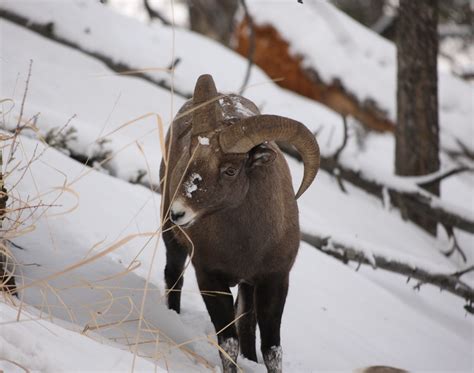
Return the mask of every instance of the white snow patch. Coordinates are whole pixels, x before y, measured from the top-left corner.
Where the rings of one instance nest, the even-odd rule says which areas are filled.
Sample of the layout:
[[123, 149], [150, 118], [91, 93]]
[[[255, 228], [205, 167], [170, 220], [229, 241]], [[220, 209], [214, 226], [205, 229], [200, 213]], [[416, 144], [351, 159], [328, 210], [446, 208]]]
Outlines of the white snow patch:
[[234, 99], [233, 102], [236, 109], [238, 113], [242, 114], [245, 118], [246, 117], [254, 116], [255, 114], [253, 111], [243, 105], [240, 100], [236, 99]]
[[208, 146], [209, 144], [209, 138], [205, 137], [198, 136], [198, 140], [200, 144], [204, 146]]
[[192, 198], [192, 193], [195, 192], [198, 188], [196, 183], [194, 182], [198, 181], [202, 181], [202, 177], [197, 173], [192, 173], [187, 181], [183, 183], [184, 189], [185, 189], [185, 193], [187, 198]]
[[221, 105], [223, 114], [224, 114], [224, 119], [229, 119], [243, 117], [249, 117], [258, 114], [258, 112], [255, 112], [251, 109], [242, 104], [241, 97], [234, 95], [230, 95], [219, 99], [219, 104]]

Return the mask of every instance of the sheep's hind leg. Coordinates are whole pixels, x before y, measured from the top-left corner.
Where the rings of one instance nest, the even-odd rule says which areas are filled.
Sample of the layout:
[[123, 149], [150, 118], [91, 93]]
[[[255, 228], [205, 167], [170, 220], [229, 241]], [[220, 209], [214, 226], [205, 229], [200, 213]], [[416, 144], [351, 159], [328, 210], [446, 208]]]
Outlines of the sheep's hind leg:
[[239, 288], [238, 297], [236, 303], [237, 330], [240, 344], [240, 350], [244, 357], [250, 360], [257, 362], [256, 347], [255, 348], [256, 316], [254, 304], [254, 293], [255, 287], [245, 283], [240, 283]]
[[166, 248], [166, 258], [165, 277], [168, 308], [180, 313], [181, 291], [184, 280], [184, 266], [187, 256], [187, 251], [185, 247], [179, 244], [174, 236], [172, 231], [165, 231], [163, 234], [163, 238]]
[[270, 276], [259, 282], [256, 286], [256, 306], [257, 317], [261, 338], [261, 349], [265, 364], [269, 373], [282, 373], [282, 349], [280, 343], [280, 332], [281, 320], [288, 290], [288, 273], [285, 274], [277, 274]]
[[220, 354], [224, 373], [237, 373], [237, 368], [236, 363], [239, 351], [239, 345], [235, 323], [235, 315], [233, 305], [233, 297], [228, 285], [220, 276], [205, 272], [196, 269], [196, 274], [200, 290], [204, 301], [212, 322], [217, 333], [218, 343], [221, 349]]

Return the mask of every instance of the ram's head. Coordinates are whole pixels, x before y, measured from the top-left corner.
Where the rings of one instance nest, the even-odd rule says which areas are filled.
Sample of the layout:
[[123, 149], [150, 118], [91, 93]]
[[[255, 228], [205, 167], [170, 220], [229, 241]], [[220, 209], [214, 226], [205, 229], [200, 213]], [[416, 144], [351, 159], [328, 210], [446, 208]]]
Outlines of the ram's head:
[[[276, 188], [285, 178], [286, 166], [281, 161], [275, 162], [278, 157], [282, 157], [274, 141], [291, 143], [300, 154], [304, 163], [304, 176], [296, 196], [300, 197], [312, 182], [319, 168], [319, 147], [313, 134], [301, 123], [291, 119], [274, 115], [260, 115], [256, 106], [250, 101], [238, 95], [220, 95], [217, 91], [211, 75], [203, 75], [197, 81], [192, 101], [188, 106], [191, 107], [191, 126], [183, 137], [188, 139], [186, 146], [179, 150], [180, 154], [171, 174], [170, 184], [173, 200], [170, 210], [170, 218], [176, 225], [189, 226], [199, 218], [225, 208], [233, 208], [240, 205], [256, 182], [255, 178], [273, 177], [269, 184]], [[270, 173], [268, 167], [276, 167]], [[266, 193], [273, 193], [270, 188]]]

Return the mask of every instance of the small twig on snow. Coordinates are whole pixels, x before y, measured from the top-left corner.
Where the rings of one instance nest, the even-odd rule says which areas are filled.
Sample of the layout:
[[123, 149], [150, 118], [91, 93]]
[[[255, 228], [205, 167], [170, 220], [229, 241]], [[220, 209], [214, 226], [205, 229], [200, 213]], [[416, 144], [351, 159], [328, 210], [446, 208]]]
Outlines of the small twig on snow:
[[462, 276], [467, 273], [474, 271], [474, 265], [471, 266], [463, 270], [453, 273], [452, 276], [458, 277], [458, 278]]
[[[345, 148], [347, 144], [348, 140], [348, 128], [347, 119], [345, 115], [342, 115], [343, 123], [343, 140], [340, 146], [331, 157], [334, 163], [338, 164], [339, 159], [340, 155]], [[336, 167], [331, 174], [335, 177], [340, 188], [343, 193], [347, 193], [347, 191], [343, 183], [340, 172], [339, 168]]]
[[160, 20], [164, 25], [171, 26], [171, 22], [166, 19], [161, 13], [151, 7], [149, 3], [149, 0], [143, 0], [144, 5], [145, 9], [147, 12], [150, 19], [150, 20], [155, 19], [155, 18]]
[[460, 246], [458, 242], [452, 226], [447, 225], [443, 225], [448, 235], [449, 240], [451, 244], [451, 245], [450, 249], [446, 252], [442, 252], [446, 257], [450, 257], [455, 251], [459, 252], [464, 262], [467, 262], [467, 258], [463, 250]]
[[336, 162], [339, 160], [340, 155], [345, 148], [347, 144], [348, 140], [348, 129], [347, 120], [346, 116], [342, 115], [343, 123], [343, 128], [344, 130], [343, 135], [343, 139], [342, 143], [338, 149], [336, 151], [332, 157]]
[[461, 149], [463, 155], [470, 159], [474, 159], [474, 152], [471, 151], [461, 140], [457, 139], [456, 138], [456, 143], [458, 144]]
[[[424, 180], [420, 182], [417, 183], [418, 186], [425, 188], [433, 184], [435, 184], [449, 177], [465, 172], [473, 172], [474, 168], [465, 166], [461, 166], [463, 167], [459, 167], [447, 170], [441, 173], [435, 173], [435, 175], [431, 178], [427, 178], [423, 176]], [[428, 176], [430, 175], [425, 175]]]
[[172, 72], [181, 61], [181, 58], [180, 57], [176, 57], [170, 64], [167, 69], [170, 72]]
[[25, 102], [27, 97], [31, 75], [32, 70], [33, 60], [31, 59], [29, 63], [28, 72], [27, 78], [25, 84], [25, 90], [24, 90], [21, 104], [20, 109], [19, 117], [17, 123], [15, 132], [11, 143], [10, 150], [8, 157], [5, 163], [5, 169], [7, 168], [12, 159], [17, 147], [16, 139], [20, 131], [21, 124], [23, 115]]

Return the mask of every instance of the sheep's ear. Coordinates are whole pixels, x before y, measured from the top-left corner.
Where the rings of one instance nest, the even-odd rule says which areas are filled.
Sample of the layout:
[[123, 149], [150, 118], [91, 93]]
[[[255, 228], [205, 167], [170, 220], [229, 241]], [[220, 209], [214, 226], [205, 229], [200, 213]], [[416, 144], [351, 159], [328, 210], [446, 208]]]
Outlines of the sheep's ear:
[[265, 144], [261, 144], [250, 150], [249, 155], [248, 166], [251, 168], [259, 166], [263, 166], [270, 165], [275, 160], [277, 153], [271, 148]]

